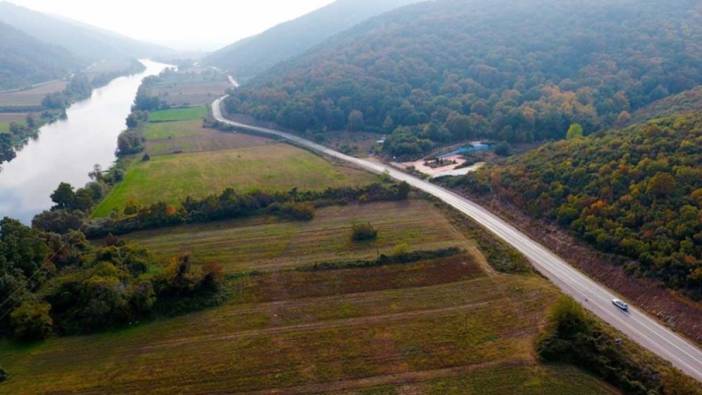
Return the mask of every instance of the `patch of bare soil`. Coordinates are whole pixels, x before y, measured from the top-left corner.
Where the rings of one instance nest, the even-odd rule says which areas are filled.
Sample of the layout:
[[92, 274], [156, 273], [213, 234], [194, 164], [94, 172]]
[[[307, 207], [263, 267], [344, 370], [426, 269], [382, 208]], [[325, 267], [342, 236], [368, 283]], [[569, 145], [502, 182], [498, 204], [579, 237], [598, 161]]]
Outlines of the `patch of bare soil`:
[[[678, 292], [665, 288], [661, 282], [651, 279], [632, 276], [623, 269], [622, 258], [602, 253], [568, 233], [556, 224], [532, 218], [515, 206], [495, 198], [489, 199], [468, 195], [473, 200], [488, 208], [494, 213], [505, 219], [535, 240], [541, 243], [556, 253], [572, 265], [626, 298], [676, 331], [686, 336], [698, 344], [702, 344], [702, 303], [696, 302]], [[466, 195], [465, 190], [456, 192]]]

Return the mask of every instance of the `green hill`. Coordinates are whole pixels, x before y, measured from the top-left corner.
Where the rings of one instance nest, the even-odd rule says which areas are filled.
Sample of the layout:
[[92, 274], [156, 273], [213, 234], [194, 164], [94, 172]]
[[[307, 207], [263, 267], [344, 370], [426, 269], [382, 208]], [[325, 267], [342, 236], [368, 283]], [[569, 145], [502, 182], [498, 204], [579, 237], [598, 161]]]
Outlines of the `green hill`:
[[320, 43], [331, 36], [355, 25], [369, 18], [398, 7], [419, 1], [420, 0], [338, 0], [331, 4], [297, 19], [281, 24], [258, 35], [237, 42], [214, 53], [207, 58], [206, 62], [235, 73], [238, 78], [243, 80], [252, 77], [282, 61], [286, 60], [302, 53]]
[[84, 60], [91, 61], [106, 59], [145, 57], [168, 54], [171, 50], [151, 44], [145, 43], [104, 30], [64, 18], [52, 16], [21, 7], [8, 2], [0, 2], [0, 21], [16, 28], [38, 39], [50, 44], [62, 46]]
[[71, 71], [77, 69], [79, 61], [63, 48], [46, 44], [35, 39], [24, 33], [5, 24], [0, 23], [0, 74], [0, 89], [11, 89], [24, 87], [41, 82], [64, 77]]
[[702, 15], [695, 0], [593, 0], [585, 4], [576, 0], [439, 0], [407, 6], [372, 19], [327, 41], [306, 54], [273, 69], [247, 84], [228, 101], [229, 111], [249, 114], [297, 131], [314, 131], [353, 129], [392, 133], [385, 146], [387, 152], [394, 155], [422, 155], [435, 145], [475, 138], [490, 138], [515, 142], [528, 142], [562, 138], [573, 121], [582, 124], [588, 133], [609, 127], [633, 111], [661, 98], [692, 88], [702, 82]]
[[696, 298], [702, 297], [702, 171], [702, 113], [688, 113], [661, 118], [616, 131], [549, 144], [510, 161], [507, 165], [487, 168], [477, 174], [468, 176], [458, 183], [475, 192], [497, 196], [529, 212], [533, 216], [556, 221], [602, 251], [614, 253], [635, 259], [635, 263], [628, 263], [627, 270], [662, 280], [671, 288], [684, 290]]

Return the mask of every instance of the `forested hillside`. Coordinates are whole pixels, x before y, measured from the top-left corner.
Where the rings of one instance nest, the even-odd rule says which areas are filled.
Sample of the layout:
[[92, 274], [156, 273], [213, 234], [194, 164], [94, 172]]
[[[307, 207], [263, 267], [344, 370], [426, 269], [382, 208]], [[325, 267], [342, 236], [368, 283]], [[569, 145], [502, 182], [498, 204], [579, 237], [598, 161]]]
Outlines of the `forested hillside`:
[[613, 132], [549, 144], [523, 156], [512, 159], [506, 166], [491, 167], [461, 180], [458, 184], [475, 192], [495, 195], [525, 209], [534, 216], [557, 221], [601, 250], [627, 256], [638, 262], [629, 265], [628, 270], [663, 280], [670, 288], [683, 289], [698, 298], [702, 297], [702, 166], [702, 113], [690, 113], [662, 118]]
[[9, 89], [25, 87], [37, 83], [53, 79], [65, 77], [68, 73], [78, 67], [79, 63], [72, 55], [62, 48], [43, 43], [5, 24], [0, 23], [0, 89]]
[[647, 106], [632, 114], [632, 122], [642, 122], [657, 117], [679, 113], [702, 110], [702, 85], [689, 90], [685, 91], [676, 95], [670, 96], [655, 102]]
[[628, 120], [631, 112], [666, 96], [690, 89], [702, 82], [702, 10], [695, 0], [595, 0], [585, 3], [575, 0], [441, 0], [407, 6], [373, 19], [335, 37], [306, 54], [273, 69], [243, 87], [227, 103], [230, 112], [245, 113], [299, 131], [319, 132], [346, 128], [392, 133], [384, 148], [393, 155], [420, 155], [437, 144], [483, 136], [517, 143], [563, 138], [571, 123], [581, 123], [587, 134]]
[[88, 61], [94, 61], [104, 59], [130, 58], [146, 56], [153, 56], [167, 54], [171, 50], [154, 45], [142, 42], [94, 27], [66, 19], [45, 14], [2, 1], [0, 5], [0, 22], [10, 25], [38, 39], [51, 44], [61, 46], [67, 49], [77, 56]]
[[292, 21], [281, 24], [258, 35], [237, 42], [214, 53], [207, 58], [206, 62], [235, 73], [236, 77], [243, 80], [251, 77], [271, 67], [280, 62], [301, 54], [324, 40], [369, 18], [398, 7], [416, 2], [421, 0], [338, 0], [329, 5]]

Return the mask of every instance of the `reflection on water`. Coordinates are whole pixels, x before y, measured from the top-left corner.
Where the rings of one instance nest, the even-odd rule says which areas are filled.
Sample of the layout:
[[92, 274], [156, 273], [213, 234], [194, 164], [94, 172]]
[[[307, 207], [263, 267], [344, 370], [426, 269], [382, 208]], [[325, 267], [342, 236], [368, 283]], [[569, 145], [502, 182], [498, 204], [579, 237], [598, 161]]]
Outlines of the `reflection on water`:
[[116, 79], [106, 86], [94, 91], [90, 99], [75, 104], [67, 110], [67, 119], [42, 127], [38, 139], [31, 141], [19, 152], [14, 160], [3, 165], [0, 174], [0, 217], [8, 216], [29, 223], [34, 215], [52, 206], [50, 195], [61, 182], [67, 182], [76, 187], [82, 186], [89, 181], [88, 173], [96, 163], [107, 169], [114, 161], [118, 134], [127, 127], [125, 122], [141, 81], [146, 77], [160, 73], [167, 65], [149, 61], [142, 61], [147, 69], [141, 74]]

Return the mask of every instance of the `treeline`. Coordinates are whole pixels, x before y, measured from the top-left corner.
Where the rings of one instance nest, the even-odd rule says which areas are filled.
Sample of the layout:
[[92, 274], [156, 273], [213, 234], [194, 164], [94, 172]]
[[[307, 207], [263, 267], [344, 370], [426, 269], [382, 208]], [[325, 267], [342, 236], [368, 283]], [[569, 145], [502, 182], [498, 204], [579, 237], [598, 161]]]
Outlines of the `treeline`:
[[105, 173], [97, 166], [90, 174], [92, 181], [82, 188], [76, 190], [68, 183], [61, 183], [51, 197], [54, 204], [53, 208], [34, 217], [32, 224], [33, 228], [48, 232], [64, 234], [78, 229], [90, 238], [99, 238], [111, 235], [122, 235], [136, 231], [192, 223], [201, 223], [257, 215], [268, 214], [295, 220], [310, 220], [314, 217], [315, 207], [355, 202], [396, 201], [407, 199], [411, 187], [406, 183], [375, 183], [360, 187], [329, 188], [323, 191], [300, 191], [293, 189], [284, 193], [270, 193], [259, 191], [240, 193], [230, 188], [218, 194], [214, 194], [201, 199], [187, 198], [177, 206], [163, 202], [159, 202], [143, 207], [133, 204], [127, 205], [121, 213], [114, 213], [110, 218], [90, 219], [89, 214], [97, 203], [101, 201], [111, 187], [122, 180], [123, 170], [118, 166]]
[[345, 204], [354, 202], [394, 201], [407, 199], [410, 189], [409, 185], [405, 183], [399, 184], [376, 183], [363, 187], [330, 188], [321, 192], [311, 191], [300, 192], [296, 188], [286, 193], [268, 193], [260, 191], [245, 193], [239, 193], [232, 189], [227, 189], [220, 194], [211, 195], [202, 199], [186, 198], [180, 206], [173, 206], [161, 201], [147, 207], [127, 206], [121, 216], [94, 220], [84, 223], [81, 228], [90, 238], [98, 238], [110, 235], [121, 235], [141, 230], [193, 223], [200, 223], [258, 215], [269, 214], [296, 220], [311, 220], [314, 216], [315, 207], [333, 204]]
[[122, 70], [97, 74], [92, 77], [85, 73], [74, 75], [69, 83], [63, 91], [48, 94], [42, 101], [41, 106], [18, 107], [14, 106], [0, 107], [0, 112], [23, 112], [38, 113], [28, 115], [24, 124], [15, 122], [9, 125], [9, 133], [0, 133], [0, 164], [13, 160], [17, 151], [27, 143], [29, 139], [36, 137], [41, 126], [65, 117], [65, 110], [73, 103], [90, 97], [92, 90], [103, 86], [119, 76], [136, 73], [143, 71], [145, 66], [134, 59], [128, 68]]
[[125, 325], [150, 317], [157, 312], [169, 312], [171, 304], [182, 304], [184, 300], [195, 301], [191, 305], [205, 304], [217, 294], [222, 277], [221, 268], [215, 265], [193, 267], [187, 256], [174, 259], [166, 266], [157, 265], [146, 250], [126, 245], [115, 238], [108, 238], [104, 246], [94, 247], [80, 231], [72, 231], [63, 235], [45, 232], [27, 227], [17, 221], [5, 218], [0, 224], [0, 336], [10, 336], [18, 340], [33, 341], [56, 335], [84, 334]]
[[63, 91], [49, 94], [42, 100], [42, 106], [47, 109], [64, 110], [69, 107], [72, 103], [89, 98], [93, 90], [104, 86], [117, 77], [138, 73], [145, 70], [145, 66], [140, 62], [133, 59], [125, 69], [91, 75], [86, 72], [79, 73], [73, 76], [69, 83]]
[[[118, 143], [117, 156], [124, 156], [136, 154], [144, 151], [144, 146], [145, 140], [143, 132], [143, 125], [147, 123], [149, 119], [149, 112], [163, 110], [169, 108], [166, 102], [153, 92], [154, 88], [161, 80], [161, 76], [151, 76], [144, 79], [138, 90], [131, 112], [127, 119], [127, 129], [120, 134], [118, 138]], [[168, 73], [167, 69], [164, 73]]]
[[694, 0], [656, 1], [591, 1], [586, 5], [576, 0], [533, 0], [516, 2], [505, 0], [443, 0], [406, 7], [372, 20], [342, 34], [297, 59], [274, 68], [233, 93], [226, 103], [229, 113], [243, 113], [299, 132], [322, 133], [335, 130], [361, 130], [391, 134], [384, 144], [385, 153], [397, 156], [418, 156], [437, 145], [474, 138], [484, 138], [520, 143], [564, 138], [571, 123], [583, 125], [586, 134], [627, 122], [631, 112], [659, 99], [691, 88], [702, 83], [702, 46], [702, 17]]
[[40, 125], [56, 120], [58, 114], [48, 111], [43, 111], [38, 118], [33, 114], [27, 114], [24, 124], [13, 122], [9, 124], [9, 130], [5, 131], [0, 131], [0, 164], [11, 161], [16, 155], [16, 151], [27, 143], [31, 139], [37, 136]]
[[662, 280], [670, 288], [683, 290], [695, 298], [702, 298], [702, 166], [702, 113], [665, 117], [618, 131], [549, 144], [515, 159], [500, 167], [489, 167], [455, 181], [455, 186], [465, 188], [473, 192], [498, 197], [519, 207], [536, 217], [555, 221], [604, 252], [620, 254], [634, 260], [625, 267], [629, 271]]
[[568, 363], [583, 369], [615, 386], [626, 394], [650, 395], [655, 394], [699, 394], [700, 390], [695, 381], [674, 370], [665, 363], [641, 351], [636, 351], [630, 341], [617, 338], [613, 330], [598, 322], [575, 301], [563, 296], [552, 308], [549, 314], [548, 325], [538, 342], [537, 347], [538, 354], [543, 361], [554, 363]]

